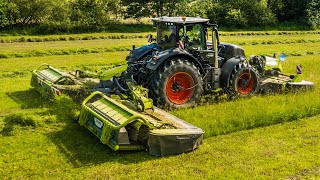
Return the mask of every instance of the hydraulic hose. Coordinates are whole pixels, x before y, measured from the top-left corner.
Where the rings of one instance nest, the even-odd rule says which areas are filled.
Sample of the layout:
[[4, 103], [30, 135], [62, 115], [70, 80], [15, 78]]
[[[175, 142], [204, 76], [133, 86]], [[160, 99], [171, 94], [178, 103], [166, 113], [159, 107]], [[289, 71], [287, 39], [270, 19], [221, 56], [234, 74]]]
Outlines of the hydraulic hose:
[[129, 92], [129, 89], [125, 89], [125, 88], [121, 86], [116, 76], [114, 76], [113, 75], [112, 80], [116, 85], [119, 89], [120, 91], [125, 92]]

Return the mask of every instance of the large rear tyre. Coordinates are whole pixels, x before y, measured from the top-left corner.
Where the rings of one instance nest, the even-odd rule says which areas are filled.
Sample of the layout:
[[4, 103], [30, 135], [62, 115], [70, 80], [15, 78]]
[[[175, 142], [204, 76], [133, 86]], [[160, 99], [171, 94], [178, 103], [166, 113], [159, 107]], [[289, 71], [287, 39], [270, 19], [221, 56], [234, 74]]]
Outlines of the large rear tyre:
[[230, 77], [229, 87], [229, 91], [232, 96], [241, 97], [247, 97], [253, 94], [258, 90], [259, 82], [258, 78], [259, 78], [258, 74], [255, 69], [251, 67], [245, 62], [242, 62], [236, 66], [233, 71]]
[[174, 108], [182, 108], [189, 107], [194, 105], [198, 102], [203, 91], [203, 88], [201, 75], [197, 67], [191, 62], [185, 59], [177, 59], [171, 60], [165, 64], [165, 66], [160, 68], [153, 78], [150, 84], [151, 94], [157, 105], [173, 107]]

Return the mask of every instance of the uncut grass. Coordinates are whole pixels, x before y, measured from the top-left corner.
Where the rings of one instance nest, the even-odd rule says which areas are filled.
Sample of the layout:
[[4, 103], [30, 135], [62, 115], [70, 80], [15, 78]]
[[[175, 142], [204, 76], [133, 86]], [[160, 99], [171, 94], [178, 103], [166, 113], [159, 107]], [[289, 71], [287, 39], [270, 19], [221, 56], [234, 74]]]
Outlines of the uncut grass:
[[317, 95], [320, 93], [319, 89], [314, 91], [315, 92], [302, 94], [294, 94], [271, 96], [253, 97], [249, 99], [243, 99], [232, 102], [227, 102], [211, 105], [203, 106], [199, 106], [192, 109], [176, 111], [172, 113], [205, 130], [205, 137], [209, 137], [222, 134], [264, 126], [288, 121], [292, 121], [320, 114], [320, 97]]

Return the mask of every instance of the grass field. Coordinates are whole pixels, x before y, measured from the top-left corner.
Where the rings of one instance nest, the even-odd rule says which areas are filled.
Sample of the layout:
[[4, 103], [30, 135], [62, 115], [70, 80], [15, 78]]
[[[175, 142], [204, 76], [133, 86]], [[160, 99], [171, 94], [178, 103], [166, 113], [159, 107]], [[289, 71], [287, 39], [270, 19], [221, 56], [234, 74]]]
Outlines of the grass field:
[[[160, 158], [149, 156], [147, 152], [114, 152], [104, 145], [92, 134], [72, 121], [79, 112], [79, 105], [73, 103], [71, 99], [65, 96], [49, 101], [40, 98], [39, 93], [30, 87], [31, 70], [36, 68], [44, 62], [58, 68], [74, 70], [78, 68], [101, 69], [117, 64], [122, 64], [132, 44], [141, 45], [146, 43], [146, 38], [138, 38], [147, 34], [130, 34], [130, 38], [94, 38], [90, 40], [63, 40], [40, 42], [4, 42], [0, 43], [0, 97], [0, 178], [35, 179], [43, 178], [54, 179], [127, 179], [131, 178], [140, 179], [198, 179], [202, 178], [221, 179], [291, 179], [320, 178], [320, 103], [319, 77], [320, 73], [320, 37], [318, 33], [297, 32], [293, 33], [265, 32], [248, 33], [244, 32], [222, 32], [221, 41], [239, 44], [245, 49], [246, 55], [261, 54], [285, 53], [289, 56], [283, 64], [286, 73], [295, 73], [295, 64], [301, 64], [303, 68], [303, 78], [315, 82], [315, 89], [311, 92], [294, 94], [259, 96], [246, 99], [216, 103], [206, 102], [195, 108], [171, 111], [177, 116], [201, 128], [206, 131], [203, 145], [197, 150], [190, 153]], [[102, 36], [112, 36], [112, 34], [86, 34], [82, 35], [64, 35], [73, 37]], [[16, 39], [22, 37], [8, 36], [3, 36], [2, 39]], [[52, 36], [34, 37], [29, 38], [48, 38]], [[65, 52], [60, 54], [54, 54], [49, 52]]]

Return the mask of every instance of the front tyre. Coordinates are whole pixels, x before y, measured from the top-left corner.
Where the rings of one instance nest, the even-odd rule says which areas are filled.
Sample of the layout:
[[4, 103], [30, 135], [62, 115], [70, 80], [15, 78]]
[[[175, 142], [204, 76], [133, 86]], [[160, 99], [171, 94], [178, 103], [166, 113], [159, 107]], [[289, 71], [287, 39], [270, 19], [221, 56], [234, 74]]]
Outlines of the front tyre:
[[194, 105], [198, 102], [203, 91], [202, 80], [201, 75], [197, 67], [191, 62], [185, 59], [175, 59], [168, 62], [164, 67], [159, 70], [157, 75], [154, 78], [154, 82], [151, 88], [155, 97], [157, 97], [158, 103], [163, 106], [167, 106], [176, 108], [180, 108], [189, 107]]

